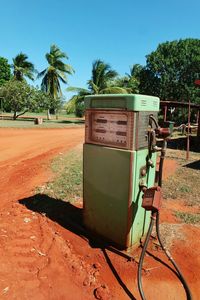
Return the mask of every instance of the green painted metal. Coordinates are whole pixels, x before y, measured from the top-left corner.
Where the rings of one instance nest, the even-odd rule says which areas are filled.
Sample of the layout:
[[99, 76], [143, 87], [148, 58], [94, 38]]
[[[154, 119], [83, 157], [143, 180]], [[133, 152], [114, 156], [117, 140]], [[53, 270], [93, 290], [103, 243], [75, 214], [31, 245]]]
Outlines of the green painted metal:
[[[121, 249], [125, 249], [138, 245], [142, 236], [146, 234], [150, 220], [150, 212], [146, 212], [141, 206], [143, 192], [142, 194], [140, 186], [141, 180], [149, 187], [154, 185], [155, 176], [156, 154], [152, 154], [151, 159], [155, 166], [147, 168], [147, 174], [142, 176], [141, 169], [147, 167], [147, 160], [149, 153], [147, 146], [136, 151], [107, 147], [100, 145], [88, 144], [84, 144], [84, 166], [83, 170], [84, 174], [83, 178], [84, 202], [84, 225], [92, 232], [103, 237]], [[140, 118], [146, 122], [143, 117], [144, 113], [139, 113], [145, 111], [150, 112], [159, 110], [159, 98], [141, 95], [99, 95], [95, 96], [88, 96], [85, 100], [85, 105], [87, 109], [131, 110], [136, 111], [140, 114]], [[133, 125], [133, 135], [137, 136], [138, 132], [145, 134], [145, 124], [143, 129], [141, 122], [139, 132], [135, 122]]]
[[155, 178], [156, 155], [156, 153], [152, 154], [151, 160], [153, 161], [154, 167], [149, 167], [147, 170], [147, 174], [143, 178], [140, 174], [141, 168], [145, 166], [146, 164], [146, 160], [148, 156], [148, 149], [144, 149], [142, 150], [136, 151], [136, 156], [135, 169], [132, 171], [135, 172], [134, 179], [135, 177], [135, 179], [133, 183], [134, 187], [134, 192], [132, 196], [132, 202], [133, 200], [132, 209], [132, 219], [130, 245], [133, 246], [138, 244], [140, 240], [147, 232], [150, 220], [150, 212], [146, 212], [141, 206], [142, 202], [142, 197], [143, 193], [140, 188], [140, 181], [142, 180], [147, 187], [151, 187], [154, 186]]
[[125, 246], [126, 244], [128, 225], [128, 211], [130, 176], [130, 168], [131, 152], [118, 149], [111, 148], [93, 145], [85, 144], [84, 148], [84, 223], [91, 231], [111, 241], [120, 246]]
[[[105, 238], [113, 243], [123, 249], [138, 245], [140, 239], [147, 231], [150, 219], [150, 213], [145, 213], [145, 210], [141, 207], [142, 197], [142, 193], [139, 189], [139, 181], [142, 179], [147, 182], [148, 187], [154, 185], [155, 168], [151, 168], [146, 176], [142, 178], [139, 177], [141, 167], [145, 166], [148, 153], [147, 149], [138, 151], [130, 151], [87, 144], [84, 144], [84, 222], [85, 226], [95, 233]], [[155, 164], [156, 158], [155, 155], [152, 158]]]
[[108, 94], [101, 95], [87, 96], [85, 98], [85, 108], [88, 109], [94, 108], [117, 109], [124, 109], [132, 111], [159, 111], [159, 98], [157, 97], [150, 96], [138, 94], [114, 94], [112, 95]]

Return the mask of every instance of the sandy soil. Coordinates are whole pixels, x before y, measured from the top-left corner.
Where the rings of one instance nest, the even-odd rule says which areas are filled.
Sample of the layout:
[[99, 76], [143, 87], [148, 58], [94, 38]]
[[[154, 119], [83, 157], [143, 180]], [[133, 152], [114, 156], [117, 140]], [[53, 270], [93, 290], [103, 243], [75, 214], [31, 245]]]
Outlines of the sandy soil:
[[[84, 300], [97, 299], [105, 300], [112, 299], [120, 300], [133, 299], [140, 299], [137, 289], [137, 282], [136, 277], [139, 252], [134, 253], [135, 260], [129, 259], [109, 250], [94, 244], [67, 224], [61, 222], [65, 209], [54, 211], [54, 217], [49, 218], [33, 209], [35, 202], [39, 200], [33, 197], [33, 192], [36, 187], [45, 183], [52, 175], [49, 168], [49, 163], [53, 157], [74, 147], [83, 141], [84, 132], [83, 128], [70, 128], [66, 129], [37, 130], [0, 129], [1, 142], [0, 147], [0, 271], [0, 299], [35, 299], [39, 300], [50, 299]], [[163, 205], [161, 231], [166, 232], [166, 226], [169, 231], [167, 244], [170, 245], [170, 250], [184, 274], [193, 292], [194, 300], [200, 299], [200, 280], [198, 275], [200, 266], [199, 252], [200, 244], [198, 237], [200, 230], [199, 226], [184, 225], [177, 221], [173, 214], [174, 210], [183, 208], [181, 204], [176, 201], [172, 207], [169, 200]], [[143, 280], [146, 296], [148, 300], [186, 299], [183, 288], [174, 274], [165, 266], [154, 259], [154, 255], [168, 264], [167, 260], [162, 252], [158, 247], [154, 239], [152, 239], [148, 254], [145, 259]], [[172, 160], [165, 164], [165, 176], [174, 172], [177, 164]], [[27, 208], [29, 202], [32, 202], [32, 209]]]

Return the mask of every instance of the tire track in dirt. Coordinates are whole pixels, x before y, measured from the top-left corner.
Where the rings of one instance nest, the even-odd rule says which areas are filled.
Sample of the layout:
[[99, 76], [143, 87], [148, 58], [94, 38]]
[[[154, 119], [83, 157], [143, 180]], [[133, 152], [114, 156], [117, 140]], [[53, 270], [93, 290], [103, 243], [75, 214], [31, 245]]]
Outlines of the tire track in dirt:
[[67, 130], [38, 130], [4, 130], [0, 129], [1, 142], [0, 149], [1, 153], [0, 162], [0, 272], [0, 298], [21, 300], [28, 299], [46, 300], [69, 299], [69, 300], [94, 299], [93, 290], [99, 286], [98, 275], [98, 270], [91, 265], [84, 262], [81, 257], [73, 253], [73, 248], [71, 244], [60, 236], [46, 216], [32, 211], [17, 202], [21, 199], [32, 196], [34, 188], [44, 183], [51, 175], [47, 168], [50, 161], [55, 155], [70, 149], [81, 143], [83, 138], [83, 128], [75, 129], [71, 129]]
[[[1, 213], [0, 220], [0, 261], [1, 265], [0, 278], [4, 278], [4, 282], [0, 281], [0, 290], [4, 291], [6, 287], [9, 288], [7, 292], [9, 295], [9, 299], [21, 299], [19, 297], [26, 297], [34, 291], [35, 292], [40, 285], [40, 281], [37, 276], [38, 272], [46, 263], [46, 257], [40, 255], [36, 249], [40, 249], [41, 242], [38, 221], [38, 216], [33, 212], [29, 211], [17, 204], [13, 204], [9, 210], [5, 210]], [[22, 286], [23, 282], [23, 288], [18, 296], [16, 293], [16, 286]], [[7, 283], [6, 285], [5, 279]]]
[[[73, 248], [69, 241], [66, 242], [53, 228], [45, 216], [31, 211], [24, 206], [16, 203], [0, 213], [0, 264], [1, 268], [0, 273], [0, 295], [8, 296], [8, 299], [74, 299], [93, 299], [93, 290], [99, 286], [98, 275], [98, 269], [82, 260], [82, 257], [73, 253]], [[73, 298], [68, 298], [68, 291], [71, 291]], [[69, 290], [64, 289], [65, 284]]]

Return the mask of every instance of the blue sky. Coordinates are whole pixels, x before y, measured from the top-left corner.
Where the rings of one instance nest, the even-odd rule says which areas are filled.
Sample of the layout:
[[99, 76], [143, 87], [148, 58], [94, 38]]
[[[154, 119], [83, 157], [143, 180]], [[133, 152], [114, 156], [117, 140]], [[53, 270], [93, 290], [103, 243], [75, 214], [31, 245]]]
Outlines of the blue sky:
[[[20, 52], [26, 53], [35, 66], [38, 71], [43, 70], [47, 65], [45, 58], [45, 53], [49, 51], [50, 45], [54, 43], [67, 53], [69, 57], [68, 63], [72, 65], [76, 72], [73, 76], [68, 77], [69, 86], [86, 87], [86, 83], [91, 75], [92, 62], [99, 58], [108, 63], [121, 75], [123, 75], [128, 72], [131, 65], [136, 63], [145, 64], [145, 56], [155, 50], [159, 43], [182, 38], [200, 38], [200, 0], [195, 0], [191, 1], [185, 0], [170, 0], [164, 1], [160, 0], [145, 0], [141, 1], [127, 0], [102, 0], [98, 1], [94, 0], [76, 0], [72, 1], [62, 0], [52, 1], [54, 0], [12, 0], [8, 1], [0, 0], [0, 56], [6, 57], [12, 64], [12, 59]], [[65, 93], [63, 89], [67, 99], [70, 95], [69, 93]], [[36, 81], [35, 84], [40, 84], [40, 81]]]

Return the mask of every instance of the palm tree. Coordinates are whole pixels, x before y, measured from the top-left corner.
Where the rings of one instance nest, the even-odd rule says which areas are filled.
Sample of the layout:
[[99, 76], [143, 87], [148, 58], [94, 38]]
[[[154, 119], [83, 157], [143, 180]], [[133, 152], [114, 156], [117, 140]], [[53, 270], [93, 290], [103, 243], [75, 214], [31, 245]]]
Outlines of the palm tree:
[[139, 64], [135, 64], [131, 66], [130, 69], [130, 74], [127, 74], [126, 72], [126, 74], [129, 78], [134, 77], [137, 79], [139, 78], [137, 77], [139, 77], [142, 70], [143, 70], [143, 66]]
[[68, 59], [68, 58], [67, 54], [63, 52], [55, 45], [51, 45], [50, 50], [50, 52], [46, 54], [46, 58], [48, 62], [49, 66], [41, 72], [38, 74], [38, 78], [42, 77], [41, 89], [52, 96], [55, 100], [56, 99], [62, 96], [61, 86], [60, 85], [60, 81], [64, 83], [65, 84], [67, 83], [67, 79], [66, 74], [70, 74], [70, 75], [74, 72], [73, 68], [69, 65], [63, 62], [63, 59]]
[[27, 55], [21, 52], [14, 58], [13, 59], [13, 64], [11, 65], [14, 70], [14, 78], [17, 80], [22, 81], [24, 80], [24, 76], [30, 78], [28, 79], [34, 80], [34, 74], [36, 71], [32, 62], [27, 61], [28, 57]]
[[108, 88], [113, 80], [117, 77], [118, 73], [114, 70], [111, 69], [110, 65], [98, 59], [99, 60], [94, 61], [93, 65], [92, 66], [92, 74], [91, 78], [88, 82], [88, 87], [92, 94], [97, 94], [104, 93], [104, 90]]
[[88, 87], [88, 89], [78, 88], [74, 87], [70, 87], [66, 90], [68, 91], [75, 92], [78, 94], [71, 98], [67, 104], [66, 109], [67, 107], [67, 112], [73, 112], [77, 110], [77, 107], [81, 106], [83, 104], [84, 98], [87, 95], [100, 94], [118, 94], [123, 93], [121, 94], [128, 93], [126, 89], [115, 84], [115, 78], [119, 75], [116, 71], [111, 69], [110, 65], [98, 59], [93, 62], [92, 67], [92, 74], [91, 79], [87, 81]]

